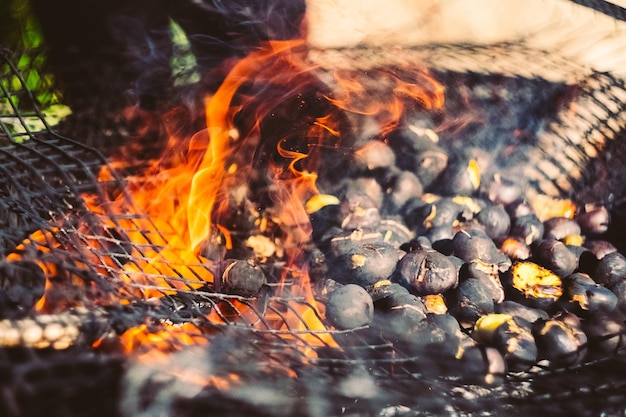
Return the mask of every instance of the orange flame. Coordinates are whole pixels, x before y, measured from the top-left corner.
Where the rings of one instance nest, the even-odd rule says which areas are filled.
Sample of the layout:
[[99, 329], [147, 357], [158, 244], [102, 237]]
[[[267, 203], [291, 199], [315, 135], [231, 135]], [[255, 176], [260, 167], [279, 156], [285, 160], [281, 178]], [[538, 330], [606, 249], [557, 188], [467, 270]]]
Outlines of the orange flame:
[[[75, 245], [85, 263], [94, 263], [99, 274], [114, 276], [127, 292], [118, 302], [127, 302], [127, 294], [144, 299], [175, 293], [181, 290], [195, 290], [214, 282], [214, 266], [221, 261], [203, 253], [203, 248], [214, 233], [222, 235], [226, 249], [233, 248], [232, 228], [221, 220], [228, 207], [229, 192], [239, 185], [247, 183], [253, 171], [261, 166], [273, 188], [269, 193], [274, 206], [270, 208], [281, 230], [282, 260], [297, 282], [288, 291], [300, 299], [287, 302], [288, 314], [274, 321], [278, 332], [299, 345], [307, 356], [315, 356], [314, 348], [321, 346], [338, 347], [324, 321], [324, 306], [315, 299], [306, 267], [301, 260], [304, 245], [309, 242], [312, 229], [304, 203], [317, 194], [318, 168], [323, 155], [319, 150], [344, 146], [347, 139], [341, 122], [346, 114], [375, 118], [383, 133], [395, 127], [403, 116], [407, 105], [431, 109], [441, 108], [443, 104], [443, 87], [421, 70], [399, 68], [396, 72], [373, 70], [368, 74], [337, 70], [325, 94], [316, 90], [317, 96], [325, 103], [323, 109], [299, 124], [298, 143], [294, 144], [288, 133], [282, 132], [269, 139], [262, 133], [264, 120], [274, 116], [274, 109], [282, 104], [286, 96], [297, 94], [302, 86], [318, 89], [323, 84], [314, 72], [320, 70], [307, 62], [303, 41], [270, 41], [266, 46], [236, 62], [218, 90], [206, 100], [206, 128], [189, 137], [170, 136], [162, 158], [145, 162], [146, 166], [140, 173], [124, 177], [125, 189], [109, 202], [100, 196], [84, 195], [85, 206], [100, 220], [101, 228], [121, 231], [129, 243], [131, 261], [122, 264], [105, 255], [107, 242], [89, 234], [98, 232], [85, 229], [85, 238]], [[143, 349], [166, 352], [176, 344], [205, 344], [207, 335], [193, 325], [174, 326], [163, 324], [159, 331], [153, 332], [142, 326], [130, 329], [121, 338], [127, 352]], [[234, 299], [228, 305], [237, 311], [235, 316], [256, 326], [259, 321], [249, 303]], [[114, 171], [127, 168], [128, 161], [117, 159], [101, 170], [99, 180], [104, 184], [115, 179]], [[52, 232], [37, 231], [25, 244], [34, 244], [43, 251]], [[228, 326], [230, 319], [214, 309], [204, 317], [209, 323]], [[270, 142], [279, 161], [263, 155], [257, 159], [258, 149], [265, 146]], [[252, 117], [244, 130], [234, 120], [243, 113]], [[258, 87], [260, 98], [240, 91], [249, 84]], [[280, 95], [265, 97], [266, 86], [279, 87]], [[56, 273], [54, 264], [40, 263], [49, 276]], [[43, 299], [37, 308], [44, 308], [48, 303]], [[135, 150], [136, 144], [129, 144], [129, 150]]]

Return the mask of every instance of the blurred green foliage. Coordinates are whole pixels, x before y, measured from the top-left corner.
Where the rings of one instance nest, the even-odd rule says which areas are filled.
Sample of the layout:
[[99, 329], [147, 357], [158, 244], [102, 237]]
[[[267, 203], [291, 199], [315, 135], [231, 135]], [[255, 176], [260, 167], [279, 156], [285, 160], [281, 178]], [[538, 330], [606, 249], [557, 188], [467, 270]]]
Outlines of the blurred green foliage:
[[172, 75], [176, 86], [188, 85], [196, 83], [200, 80], [200, 75], [196, 68], [196, 59], [192, 52], [188, 37], [180, 25], [173, 20], [170, 20], [170, 30], [172, 42], [174, 49], [171, 61]]
[[[11, 117], [15, 112], [12, 106], [16, 107], [25, 120], [27, 128], [32, 131], [40, 131], [47, 128], [38, 116], [29, 116], [33, 110], [33, 103], [44, 115], [48, 125], [54, 125], [72, 112], [69, 108], [61, 103], [60, 93], [54, 89], [54, 80], [52, 75], [45, 69], [46, 57], [42, 32], [30, 9], [28, 1], [18, 0], [0, 0], [0, 45], [12, 53], [11, 57], [18, 70], [19, 76], [6, 64], [0, 66], [0, 80], [3, 92], [7, 92], [0, 97], [0, 113], [6, 126], [10, 127], [13, 133], [22, 133], [24, 125]], [[24, 94], [24, 90], [31, 91], [34, 103], [28, 95]]]
[[[0, 63], [0, 85], [5, 93], [0, 95], [0, 117], [5, 126], [9, 126], [13, 132], [21, 133], [25, 128], [19, 120], [11, 120], [14, 105], [23, 115], [34, 111], [32, 104], [42, 111], [49, 126], [53, 126], [71, 113], [71, 109], [62, 103], [62, 92], [55, 88], [54, 77], [46, 68], [46, 57], [45, 39], [39, 24], [31, 10], [29, 0], [0, 0], [0, 47], [9, 51], [21, 77], [16, 76], [7, 64]], [[170, 65], [175, 85], [181, 86], [195, 84], [201, 79], [196, 67], [196, 60], [185, 31], [172, 19], [169, 27], [173, 46], [173, 53]], [[45, 126], [38, 117], [28, 117], [26, 119], [28, 129], [34, 131], [44, 130]], [[33, 104], [28, 95], [22, 93], [25, 89], [32, 93], [35, 102]]]

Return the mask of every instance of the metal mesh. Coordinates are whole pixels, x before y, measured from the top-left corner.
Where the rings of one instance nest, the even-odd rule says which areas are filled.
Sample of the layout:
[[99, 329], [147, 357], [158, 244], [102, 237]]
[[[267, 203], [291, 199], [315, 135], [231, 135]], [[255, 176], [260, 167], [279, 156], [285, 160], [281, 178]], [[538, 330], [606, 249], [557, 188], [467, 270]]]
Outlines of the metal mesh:
[[[261, 374], [278, 369], [312, 376], [296, 380], [294, 390], [343, 404], [352, 401], [347, 393], [337, 396], [334, 386], [310, 387], [332, 375], [339, 375], [339, 381], [349, 380], [356, 370], [364, 370], [381, 390], [361, 407], [352, 405], [355, 413], [376, 411], [390, 404], [408, 404], [408, 411], [399, 406], [392, 415], [408, 415], [416, 409], [434, 414], [473, 411], [514, 413], [516, 409], [525, 410], [532, 405], [519, 406], [530, 398], [543, 404], [562, 403], [582, 395], [610, 395], [624, 400], [624, 384], [612, 379], [603, 386], [595, 386], [594, 375], [601, 374], [606, 366], [623, 366], [621, 359], [610, 358], [597, 363], [559, 371], [536, 368], [531, 372], [509, 376], [504, 386], [495, 389], [469, 388], [455, 379], [422, 378], [429, 370], [424, 360], [363, 329], [338, 331], [326, 326], [315, 305], [296, 291], [298, 277], [282, 265], [267, 265], [278, 269], [263, 293], [253, 298], [225, 294], [205, 279], [214, 272], [201, 257], [183, 257], [174, 252], [163, 253], [176, 233], [171, 226], [156, 224], [142, 213], [132, 212], [112, 213], [106, 207], [119, 198], [132, 207], [131, 198], [125, 195], [125, 183], [114, 175], [99, 176], [103, 169], [111, 175], [115, 172], [97, 151], [56, 134], [45, 122], [25, 84], [6, 54], [0, 54], [2, 61], [0, 108], [0, 169], [8, 180], [0, 184], [0, 247], [3, 256], [37, 261], [45, 269], [52, 284], [46, 294], [49, 310], [58, 315], [68, 312], [70, 318], [60, 326], [76, 326], [79, 333], [88, 334], [84, 344], [144, 323], [149, 330], [174, 329], [197, 341], [210, 340], [218, 333], [225, 335], [227, 341], [256, 351], [251, 357], [263, 366]], [[618, 88], [610, 100], [620, 107], [624, 103], [617, 99], [623, 86], [606, 74], [590, 77], [584, 95], [607, 91], [605, 87], [596, 88], [593, 80], [609, 80], [610, 88]], [[222, 401], [225, 392], [208, 390], [194, 398], [193, 409]], [[579, 374], [591, 375], [588, 382], [563, 389], [562, 381]], [[184, 347], [180, 339], [165, 339], [168, 349], [179, 350]], [[46, 128], [41, 131], [33, 131], [28, 118], [38, 118]], [[619, 116], [625, 110], [611, 111], [604, 108], [599, 117]], [[310, 328], [311, 315], [323, 326]], [[298, 408], [290, 408], [288, 415], [300, 415]], [[440, 391], [440, 396], [429, 398], [433, 389]], [[3, 82], [16, 77], [18, 84]], [[322, 415], [328, 409], [308, 415]], [[237, 342], [243, 333], [246, 342]], [[233, 328], [237, 336], [229, 340]], [[316, 364], [312, 371], [304, 365]]]

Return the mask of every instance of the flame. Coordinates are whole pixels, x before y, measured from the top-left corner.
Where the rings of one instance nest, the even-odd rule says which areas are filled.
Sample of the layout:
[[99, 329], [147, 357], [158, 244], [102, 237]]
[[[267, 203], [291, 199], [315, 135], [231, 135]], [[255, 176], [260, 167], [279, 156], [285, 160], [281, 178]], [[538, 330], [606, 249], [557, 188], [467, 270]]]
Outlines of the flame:
[[[219, 293], [219, 255], [205, 249], [217, 235], [222, 237], [220, 243], [226, 251], [236, 247], [238, 237], [232, 223], [230, 200], [234, 191], [247, 192], [245, 187], [253, 175], [263, 172], [272, 206], [263, 208], [278, 228], [267, 227], [267, 218], [257, 218], [259, 233], [270, 235], [263, 242], [275, 242], [280, 251], [263, 250], [263, 257], [277, 256], [284, 265], [283, 282], [277, 284], [277, 297], [286, 296], [286, 313], [268, 310], [265, 317], [260, 317], [250, 301], [233, 297], [216, 301], [203, 320], [213, 325], [230, 325], [237, 320], [257, 330], [267, 330], [268, 322], [286, 340], [293, 341], [307, 357], [315, 357], [318, 346], [339, 348], [324, 320], [324, 305], [316, 300], [302, 256], [305, 245], [309, 243], [312, 230], [305, 203], [318, 194], [318, 169], [324, 158], [324, 150], [350, 147], [343, 123], [352, 116], [374, 118], [382, 134], [397, 126], [408, 106], [420, 106], [425, 109], [440, 109], [443, 104], [443, 87], [421, 69], [399, 68], [395, 71], [373, 70], [367, 74], [343, 70], [332, 73], [333, 80], [322, 83], [316, 71], [322, 71], [307, 61], [303, 40], [291, 41], [272, 41], [235, 63], [220, 87], [205, 100], [206, 128], [190, 136], [171, 132], [161, 157], [142, 162], [142, 169], [136, 169], [137, 144], [132, 143], [98, 173], [100, 184], [116, 183], [118, 173], [124, 173], [124, 190], [107, 189], [101, 194], [86, 194], [82, 196], [91, 220], [80, 225], [71, 246], [79, 253], [78, 267], [112, 278], [122, 291], [107, 295], [119, 303], [157, 298], [183, 291], [193, 291], [207, 287]], [[209, 334], [203, 327], [188, 323], [181, 325], [162, 323], [155, 329], [142, 325], [127, 330], [120, 338], [124, 350], [147, 358], [176, 350], [185, 345], [205, 345]], [[21, 245], [11, 259], [21, 259], [27, 246], [35, 246], [38, 253], [47, 253], [62, 244], [53, 237], [64, 232], [59, 228], [35, 233]], [[111, 245], [119, 245], [130, 251], [123, 262], [110, 255]], [[55, 262], [39, 261], [48, 278], [58, 274]], [[299, 96], [301, 91], [313, 91], [315, 109], [307, 113], [308, 102]], [[44, 310], [54, 308], [46, 293], [36, 308]], [[267, 131], [266, 120], [282, 120], [281, 129]], [[297, 107], [279, 112], [285, 101]], [[288, 273], [295, 284], [283, 288]], [[256, 206], [249, 209], [259, 215]], [[69, 281], [79, 281], [70, 274]], [[47, 287], [55, 287], [49, 279]]]

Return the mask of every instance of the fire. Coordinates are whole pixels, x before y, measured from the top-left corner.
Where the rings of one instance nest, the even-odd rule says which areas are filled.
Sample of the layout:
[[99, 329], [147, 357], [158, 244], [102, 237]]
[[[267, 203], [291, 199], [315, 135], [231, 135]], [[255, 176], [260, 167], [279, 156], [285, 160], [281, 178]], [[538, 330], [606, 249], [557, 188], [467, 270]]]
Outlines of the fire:
[[[396, 126], [408, 105], [437, 110], [443, 106], [443, 88], [424, 71], [413, 68], [398, 68], [397, 72], [375, 71], [370, 75], [336, 70], [331, 81], [315, 72], [320, 70], [307, 61], [304, 41], [273, 41], [235, 63], [221, 86], [205, 102], [206, 128], [189, 137], [171, 133], [161, 157], [143, 163], [142, 170], [130, 169], [133, 162], [127, 155], [136, 151], [136, 144], [132, 144], [100, 172], [99, 180], [105, 189], [101, 194], [84, 194], [83, 198], [91, 220], [79, 226], [72, 247], [81, 254], [79, 267], [110, 278], [119, 290], [106, 302], [130, 303], [137, 300], [157, 300], [165, 296], [201, 291], [205, 294], [220, 295], [221, 267], [225, 254], [247, 244], [265, 245], [258, 257], [271, 258], [283, 265], [280, 281], [272, 283], [277, 298], [286, 297], [280, 311], [276, 308], [258, 313], [253, 300], [225, 295], [214, 299], [202, 320], [212, 326], [229, 325], [240, 322], [258, 331], [270, 332], [296, 344], [307, 357], [314, 357], [316, 346], [338, 347], [324, 319], [324, 305], [316, 300], [302, 256], [312, 231], [305, 203], [318, 194], [318, 170], [327, 152], [351, 146], [345, 130], [353, 116], [374, 119], [382, 134]], [[164, 322], [154, 328], [144, 325], [129, 329], [121, 337], [125, 352], [167, 352], [175, 345], [201, 345], [207, 342], [207, 332], [192, 324], [174, 325]], [[36, 246], [38, 252], [63, 245], [52, 236], [63, 230], [35, 232], [21, 247]], [[257, 238], [241, 237], [236, 216], [255, 218]], [[108, 190], [106, 184], [116, 181], [119, 171], [124, 173], [124, 190]], [[267, 185], [263, 197], [255, 201], [251, 181]], [[41, 265], [49, 277], [57, 273], [53, 263], [42, 261]], [[55, 309], [48, 299], [39, 303], [40, 310]], [[233, 215], [233, 207], [249, 200], [240, 214]], [[285, 286], [287, 274], [294, 285]], [[112, 248], [120, 252], [119, 256], [111, 256]], [[15, 260], [24, 255], [16, 253]]]

